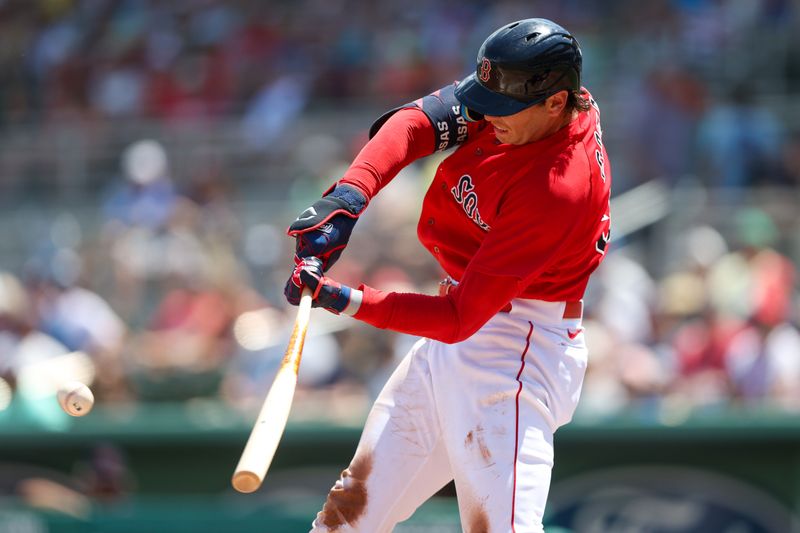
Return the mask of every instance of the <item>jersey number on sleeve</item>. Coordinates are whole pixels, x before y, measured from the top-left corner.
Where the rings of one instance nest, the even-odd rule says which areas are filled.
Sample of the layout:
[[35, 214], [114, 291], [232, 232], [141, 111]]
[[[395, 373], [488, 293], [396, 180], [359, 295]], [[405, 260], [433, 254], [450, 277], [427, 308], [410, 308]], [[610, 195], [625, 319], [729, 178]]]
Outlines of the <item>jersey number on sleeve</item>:
[[596, 242], [596, 251], [601, 254], [604, 255], [607, 247], [610, 240], [610, 218], [608, 214], [604, 214], [601, 220], [601, 231], [600, 236]]

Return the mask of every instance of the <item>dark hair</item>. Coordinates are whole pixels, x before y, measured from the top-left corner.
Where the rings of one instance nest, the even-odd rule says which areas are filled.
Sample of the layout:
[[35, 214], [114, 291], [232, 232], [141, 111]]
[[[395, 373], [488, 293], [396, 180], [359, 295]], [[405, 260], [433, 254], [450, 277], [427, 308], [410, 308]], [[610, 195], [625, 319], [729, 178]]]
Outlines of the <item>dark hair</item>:
[[568, 98], [565, 107], [567, 111], [576, 110], [580, 112], [585, 112], [590, 109], [591, 105], [587, 96], [585, 96], [585, 92], [581, 90], [572, 90], [568, 92]]

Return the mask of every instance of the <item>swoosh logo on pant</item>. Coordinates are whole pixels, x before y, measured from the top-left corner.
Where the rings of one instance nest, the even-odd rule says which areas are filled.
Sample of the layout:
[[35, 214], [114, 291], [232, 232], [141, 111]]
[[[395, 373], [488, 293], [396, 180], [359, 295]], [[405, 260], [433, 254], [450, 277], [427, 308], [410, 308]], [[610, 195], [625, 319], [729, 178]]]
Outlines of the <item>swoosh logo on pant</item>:
[[578, 329], [574, 331], [574, 332], [568, 329], [567, 330], [568, 337], [571, 339], [575, 339], [583, 330], [583, 328], [578, 328]]

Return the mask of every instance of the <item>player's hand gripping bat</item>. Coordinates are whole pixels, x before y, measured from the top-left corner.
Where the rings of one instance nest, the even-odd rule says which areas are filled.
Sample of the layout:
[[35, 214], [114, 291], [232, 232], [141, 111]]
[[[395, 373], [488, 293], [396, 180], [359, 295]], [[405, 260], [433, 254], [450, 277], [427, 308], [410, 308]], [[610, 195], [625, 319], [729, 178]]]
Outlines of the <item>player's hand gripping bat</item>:
[[312, 300], [311, 292], [304, 287], [292, 333], [285, 353], [271, 387], [263, 404], [232, 478], [232, 485], [238, 492], [249, 493], [256, 491], [261, 485], [271, 463], [285, 427], [292, 404], [304, 342], [309, 322]]

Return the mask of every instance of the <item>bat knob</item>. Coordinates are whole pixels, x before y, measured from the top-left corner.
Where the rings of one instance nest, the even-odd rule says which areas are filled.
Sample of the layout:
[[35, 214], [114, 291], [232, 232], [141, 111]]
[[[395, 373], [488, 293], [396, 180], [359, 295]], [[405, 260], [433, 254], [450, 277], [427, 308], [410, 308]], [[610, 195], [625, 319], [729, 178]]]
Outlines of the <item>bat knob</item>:
[[261, 484], [261, 481], [257, 475], [251, 472], [238, 472], [233, 475], [232, 483], [233, 487], [240, 493], [251, 493], [256, 491]]

